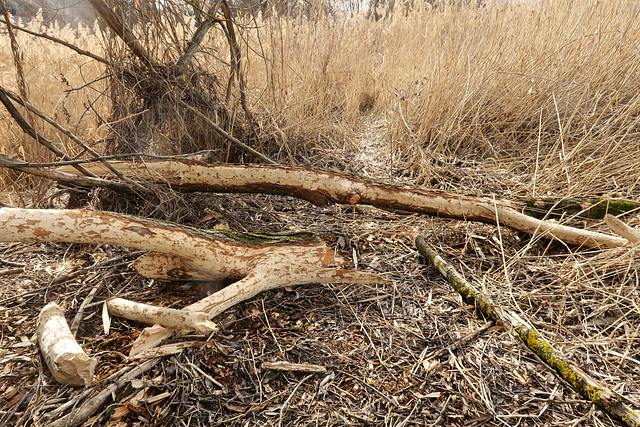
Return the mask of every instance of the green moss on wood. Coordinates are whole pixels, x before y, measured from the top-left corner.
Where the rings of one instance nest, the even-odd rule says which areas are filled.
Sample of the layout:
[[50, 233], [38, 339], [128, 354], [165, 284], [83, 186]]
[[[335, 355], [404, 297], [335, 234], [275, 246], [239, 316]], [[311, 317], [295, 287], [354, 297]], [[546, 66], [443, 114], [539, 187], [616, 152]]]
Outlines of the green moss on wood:
[[320, 240], [314, 233], [305, 231], [299, 232], [267, 233], [253, 233], [229, 230], [222, 230], [204, 229], [177, 224], [172, 222], [154, 219], [143, 218], [124, 214], [108, 212], [102, 212], [103, 214], [120, 217], [147, 225], [182, 230], [197, 236], [213, 239], [221, 239], [250, 244], [275, 244], [282, 243], [286, 244], [307, 243], [320, 242]]
[[427, 245], [423, 237], [417, 237], [414, 242], [418, 250], [446, 279], [449, 284], [463, 297], [466, 302], [472, 304], [497, 324], [506, 328], [512, 327], [519, 337], [529, 349], [566, 381], [581, 395], [598, 406], [608, 414], [629, 426], [640, 427], [640, 416], [637, 411], [624, 404], [621, 397], [615, 393], [594, 385], [594, 381], [590, 379], [578, 369], [564, 360], [560, 356], [542, 336], [516, 319], [508, 320], [512, 316], [495, 308], [490, 301], [486, 298], [470, 284], [449, 264]]
[[523, 213], [539, 219], [552, 218], [556, 219], [569, 216], [575, 216], [579, 218], [594, 219], [603, 219], [606, 214], [610, 214], [616, 216], [629, 214], [640, 210], [640, 202], [622, 199], [616, 199], [601, 197], [580, 197], [566, 198], [549, 197], [545, 198], [519, 198], [518, 201], [524, 205]]

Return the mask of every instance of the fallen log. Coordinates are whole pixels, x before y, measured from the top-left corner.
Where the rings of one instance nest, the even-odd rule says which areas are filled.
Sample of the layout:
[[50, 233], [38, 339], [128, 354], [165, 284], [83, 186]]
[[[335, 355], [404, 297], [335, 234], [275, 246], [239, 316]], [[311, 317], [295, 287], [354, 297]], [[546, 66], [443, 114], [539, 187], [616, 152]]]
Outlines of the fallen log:
[[[133, 264], [140, 273], [148, 277], [163, 280], [181, 280], [236, 281], [212, 295], [187, 307], [187, 310], [202, 312], [213, 318], [228, 308], [265, 290], [311, 283], [390, 283], [386, 278], [370, 273], [339, 268], [347, 264], [322, 242], [317, 240], [310, 233], [268, 234], [234, 233], [229, 231], [203, 230], [179, 226], [164, 222], [86, 210], [52, 210], [0, 208], [0, 242], [56, 242], [109, 244], [154, 251], [137, 259]], [[131, 354], [154, 347], [173, 331], [156, 325], [154, 339], [148, 339], [143, 332]]]
[[56, 242], [109, 244], [155, 251], [137, 259], [133, 265], [145, 276], [162, 280], [216, 280], [241, 279], [258, 270], [269, 270], [269, 276], [287, 283], [297, 282], [306, 283], [329, 278], [338, 282], [343, 279], [349, 282], [360, 280], [385, 281], [378, 276], [358, 271], [334, 268], [345, 264], [329, 247], [305, 234], [266, 235], [212, 230], [202, 230], [179, 226], [164, 222], [86, 210], [53, 210], [0, 208], [0, 242]]
[[157, 324], [162, 325], [168, 328], [184, 330], [190, 330], [198, 332], [202, 334], [210, 334], [218, 331], [218, 327], [208, 319], [205, 313], [173, 309], [148, 305], [119, 298], [115, 298], [106, 302], [106, 306], [108, 310], [109, 314], [152, 325]]
[[97, 360], [88, 356], [76, 341], [69, 328], [61, 308], [56, 303], [49, 303], [41, 310], [38, 321], [37, 335], [40, 348], [47, 365], [53, 376], [59, 383], [76, 387], [91, 385], [94, 380], [94, 371], [97, 364]]
[[[350, 204], [364, 204], [389, 209], [395, 209], [443, 217], [503, 225], [535, 236], [558, 240], [568, 244], [596, 248], [611, 248], [625, 245], [627, 240], [619, 237], [575, 228], [534, 218], [521, 212], [522, 207], [516, 203], [484, 197], [467, 196], [409, 186], [398, 186], [368, 181], [354, 176], [297, 167], [255, 166], [224, 164], [206, 164], [191, 160], [147, 160], [149, 161], [114, 162], [110, 164], [126, 177], [163, 183], [181, 191], [196, 191], [275, 194], [294, 196], [321, 206], [331, 203]], [[85, 165], [87, 169], [99, 176], [108, 177], [110, 173], [102, 164]], [[56, 170], [72, 174], [77, 173], [73, 168], [66, 166]]]

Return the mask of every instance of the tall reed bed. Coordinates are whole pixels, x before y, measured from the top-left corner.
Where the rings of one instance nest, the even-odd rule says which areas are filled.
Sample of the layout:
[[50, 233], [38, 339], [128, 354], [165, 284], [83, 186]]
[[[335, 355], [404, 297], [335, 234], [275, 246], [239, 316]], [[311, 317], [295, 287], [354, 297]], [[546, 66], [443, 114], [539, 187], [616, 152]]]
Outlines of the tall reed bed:
[[[47, 40], [30, 35], [20, 31], [15, 31], [27, 94], [28, 102], [86, 141], [97, 140], [105, 134], [106, 128], [101, 126], [108, 117], [109, 101], [105, 92], [106, 86], [100, 79], [102, 72], [101, 65], [86, 57], [76, 54], [67, 48]], [[52, 160], [50, 152], [23, 133], [4, 108], [0, 105], [0, 152], [17, 156], [33, 162]], [[29, 200], [39, 200], [49, 189], [49, 181], [40, 179], [23, 177], [20, 183], [18, 174], [0, 170], [0, 201], [21, 204], [29, 203], [21, 195], [23, 188], [28, 188], [30, 193]], [[101, 54], [102, 48], [92, 28], [82, 27], [75, 29], [57, 26], [43, 27], [41, 16], [27, 23], [17, 22], [33, 32], [43, 32], [85, 49]], [[0, 85], [18, 93], [18, 77], [6, 27], [2, 24], [0, 32]], [[77, 155], [81, 150], [59, 132], [33, 115], [20, 108], [26, 119], [40, 134], [54, 143], [69, 156]]]
[[[291, 17], [278, 15], [238, 18], [250, 109], [256, 113], [263, 138], [277, 138], [290, 153], [306, 149], [311, 145], [343, 150], [366, 115], [384, 118], [388, 124], [380, 129], [397, 158], [425, 183], [438, 165], [484, 165], [507, 174], [514, 192], [541, 194], [603, 193], [632, 197], [638, 192], [636, 159], [640, 158], [640, 6], [625, 0], [562, 2], [543, 0], [533, 2], [474, 5], [450, 4], [397, 4], [394, 11], [381, 11], [379, 22], [361, 16], [345, 14]], [[102, 66], [51, 42], [18, 32], [30, 102], [87, 140], [96, 140], [108, 131], [109, 99], [101, 80]], [[2, 112], [0, 150], [37, 160], [46, 157]], [[199, 63], [210, 61], [220, 72], [220, 82], [227, 82], [226, 68], [219, 65], [230, 60], [222, 31], [210, 31], [208, 54], [198, 56]], [[86, 49], [101, 52], [101, 40], [94, 31], [54, 27], [45, 30]], [[0, 35], [0, 84], [15, 89], [16, 77], [7, 35]], [[43, 134], [72, 154], [78, 151], [45, 125], [38, 125]], [[170, 46], [157, 52], [179, 53], [183, 47]], [[38, 19], [28, 25], [39, 32]]]
[[248, 50], [248, 79], [253, 88], [253, 105], [273, 114], [281, 131], [309, 136], [336, 129], [348, 134], [363, 114], [385, 115], [389, 123], [385, 136], [409, 161], [410, 166], [426, 179], [433, 164], [461, 159], [469, 161], [496, 160], [520, 179], [519, 188], [531, 192], [602, 192], [630, 196], [637, 190], [634, 162], [639, 157], [640, 67], [640, 6], [623, 0], [558, 2], [544, 1], [506, 4], [396, 6], [396, 10], [377, 22], [358, 16], [289, 19], [275, 16], [258, 21], [253, 30], [246, 31], [254, 50]]

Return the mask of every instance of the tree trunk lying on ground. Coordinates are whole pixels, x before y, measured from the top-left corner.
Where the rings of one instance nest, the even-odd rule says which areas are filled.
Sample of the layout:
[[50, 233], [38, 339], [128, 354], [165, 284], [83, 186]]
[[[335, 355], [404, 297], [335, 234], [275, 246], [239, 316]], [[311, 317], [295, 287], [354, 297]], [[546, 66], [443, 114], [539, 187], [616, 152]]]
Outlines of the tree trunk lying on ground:
[[[155, 251], [139, 258], [133, 263], [140, 273], [148, 277], [163, 280], [236, 280], [232, 284], [186, 308], [189, 310], [203, 312], [212, 318], [228, 308], [265, 290], [310, 283], [389, 283], [386, 279], [374, 274], [340, 268], [346, 263], [334, 254], [333, 250], [307, 233], [272, 235], [193, 229], [162, 222], [85, 210], [51, 210], [0, 208], [0, 242], [57, 242], [109, 244]], [[171, 334], [162, 327], [159, 340], [154, 340], [151, 347]], [[147, 342], [136, 351], [148, 348], [151, 342]]]
[[[533, 218], [522, 213], [519, 206], [512, 202], [481, 197], [466, 196], [409, 186], [399, 186], [365, 181], [359, 178], [336, 173], [318, 171], [297, 167], [254, 166], [223, 164], [205, 164], [196, 160], [155, 160], [127, 162], [111, 162], [111, 165], [127, 177], [164, 183], [182, 191], [261, 193], [288, 195], [303, 199], [317, 205], [325, 205], [329, 203], [365, 204], [383, 208], [401, 210], [458, 219], [498, 224], [539, 237], [555, 239], [568, 244], [598, 248], [611, 248], [625, 245], [627, 240], [619, 237], [583, 230]], [[84, 167], [97, 175], [105, 177], [111, 173], [101, 164], [91, 164]], [[73, 168], [64, 166], [56, 172], [78, 173]]]

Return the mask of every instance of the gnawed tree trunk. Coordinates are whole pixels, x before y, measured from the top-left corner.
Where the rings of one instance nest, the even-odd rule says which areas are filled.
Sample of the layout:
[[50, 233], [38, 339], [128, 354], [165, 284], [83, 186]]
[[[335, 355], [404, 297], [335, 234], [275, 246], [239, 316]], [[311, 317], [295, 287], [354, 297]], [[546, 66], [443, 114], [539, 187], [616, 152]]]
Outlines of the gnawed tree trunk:
[[79, 387], [89, 385], [93, 382], [95, 368], [97, 364], [97, 360], [88, 356], [76, 341], [68, 326], [62, 309], [54, 303], [49, 303], [41, 310], [38, 321], [37, 334], [39, 345], [48, 367], [56, 380], [62, 384]]
[[[238, 233], [187, 228], [161, 222], [85, 210], [51, 210], [0, 208], [0, 242], [59, 242], [109, 244], [155, 251], [139, 258], [133, 263], [140, 273], [148, 277], [163, 280], [236, 280], [232, 284], [186, 308], [192, 311], [205, 312], [211, 319], [228, 308], [265, 290], [310, 283], [389, 283], [386, 279], [374, 274], [340, 268], [346, 263], [334, 254], [333, 250], [306, 233], [277, 235]], [[171, 334], [170, 330], [160, 327], [155, 336], [160, 338], [152, 342], [141, 335], [139, 350], [149, 348]]]
[[[553, 239], [580, 246], [600, 248], [611, 248], [625, 245], [628, 240], [618, 237], [574, 228], [534, 218], [522, 213], [520, 206], [512, 202], [481, 197], [466, 196], [409, 186], [400, 186], [371, 182], [352, 176], [297, 167], [254, 166], [223, 164], [207, 164], [190, 160], [150, 160], [143, 162], [111, 162], [112, 166], [127, 177], [164, 183], [175, 189], [190, 191], [265, 193], [295, 196], [317, 205], [325, 205], [329, 203], [365, 204], [383, 208], [402, 210], [437, 216], [498, 224], [533, 235]], [[84, 166], [98, 176], [110, 176], [109, 172], [100, 164]], [[73, 168], [66, 166], [57, 170], [69, 173], [78, 173]]]
[[[264, 235], [192, 229], [158, 221], [143, 220], [139, 218], [84, 210], [52, 210], [0, 208], [0, 242], [59, 242], [109, 244], [155, 251], [134, 261], [134, 265], [144, 276], [164, 280], [239, 280], [258, 273], [268, 276], [273, 282], [274, 287], [319, 282], [352, 283], [383, 283], [388, 282], [379, 276], [363, 272], [338, 268], [346, 263], [322, 242], [315, 241], [307, 235]], [[241, 289], [247, 299], [253, 295], [251, 289]]]

